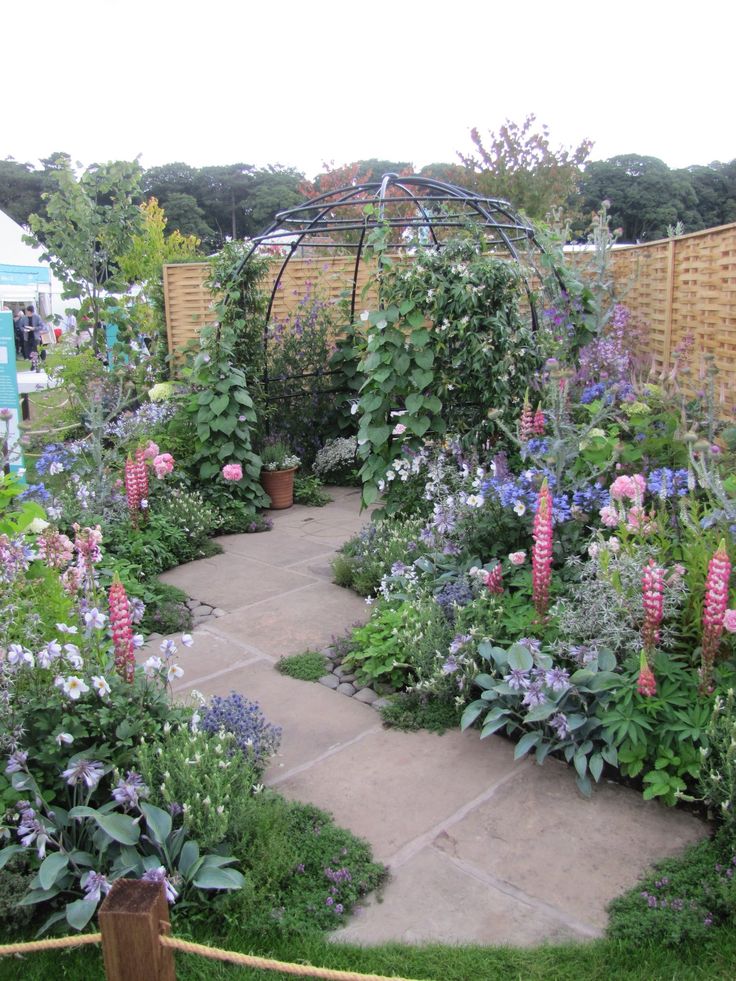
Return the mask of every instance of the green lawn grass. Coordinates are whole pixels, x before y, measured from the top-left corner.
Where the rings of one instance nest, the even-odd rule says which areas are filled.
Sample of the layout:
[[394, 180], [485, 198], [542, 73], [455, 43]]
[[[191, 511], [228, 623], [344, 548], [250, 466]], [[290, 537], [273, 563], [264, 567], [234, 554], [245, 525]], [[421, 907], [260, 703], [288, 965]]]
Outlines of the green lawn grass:
[[[435, 945], [416, 946], [393, 944], [370, 948], [332, 944], [319, 937], [268, 937], [244, 932], [214, 939], [204, 934], [178, 935], [204, 943], [293, 962], [308, 963], [326, 967], [433, 981], [578, 981], [718, 981], [732, 981], [736, 975], [736, 934], [727, 928], [715, 930], [707, 944], [675, 950], [658, 947], [635, 947], [604, 941], [525, 948]], [[87, 948], [66, 953], [32, 954], [21, 959], [7, 958], [0, 961], [0, 979], [34, 981], [69, 979], [76, 981], [97, 981], [104, 976], [100, 950]], [[230, 979], [289, 979], [289, 974], [251, 970], [205, 960], [193, 955], [176, 955], [178, 981], [226, 981]]]

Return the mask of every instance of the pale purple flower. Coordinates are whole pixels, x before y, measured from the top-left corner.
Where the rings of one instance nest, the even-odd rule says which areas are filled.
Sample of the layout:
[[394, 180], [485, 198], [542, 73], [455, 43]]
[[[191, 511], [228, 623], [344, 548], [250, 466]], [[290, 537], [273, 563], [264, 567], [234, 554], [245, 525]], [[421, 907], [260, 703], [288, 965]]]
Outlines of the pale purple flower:
[[522, 704], [529, 708], [533, 708], [546, 703], [547, 699], [542, 689], [542, 686], [537, 682], [532, 682], [528, 687], [522, 700]]
[[170, 639], [167, 639], [162, 642], [160, 646], [160, 650], [164, 655], [167, 659], [175, 655], [178, 650], [174, 641]]
[[512, 669], [508, 675], [504, 676], [503, 680], [508, 684], [510, 688], [517, 690], [525, 690], [530, 684], [529, 678], [526, 672], [520, 669]]
[[131, 619], [134, 624], [140, 623], [145, 613], [145, 605], [142, 600], [136, 597], [129, 598], [129, 600]]
[[70, 733], [66, 732], [59, 732], [54, 739], [60, 747], [62, 744], [69, 745], [74, 741], [74, 737]]
[[8, 758], [5, 770], [6, 774], [11, 774], [23, 771], [26, 765], [28, 753], [24, 751], [14, 751]]
[[163, 865], [157, 868], [148, 870], [142, 877], [142, 881], [147, 881], [159, 883], [163, 883], [165, 887], [166, 899], [171, 905], [176, 901], [178, 894], [174, 888]]
[[61, 774], [65, 779], [68, 785], [73, 786], [78, 784], [84, 782], [90, 790], [94, 789], [97, 785], [105, 772], [105, 768], [102, 763], [85, 759], [81, 759], [71, 765]]
[[111, 890], [111, 885], [104, 874], [99, 873], [95, 871], [89, 871], [81, 878], [81, 884], [85, 894], [85, 898], [95, 902], [99, 902], [102, 896], [107, 894]]
[[472, 640], [471, 634], [459, 634], [454, 637], [449, 647], [449, 653], [453, 655]]
[[68, 634], [77, 634], [79, 629], [75, 626], [70, 626], [64, 623], [57, 623], [56, 626], [57, 630], [61, 633]]
[[184, 674], [184, 670], [177, 664], [173, 664], [168, 667], [167, 672], [167, 679], [169, 683], [173, 683], [177, 679], [181, 678]]
[[562, 740], [568, 738], [570, 731], [568, 725], [568, 719], [564, 713], [558, 713], [552, 717], [549, 722], [550, 727], [554, 729], [558, 738]]
[[570, 687], [569, 680], [569, 674], [566, 669], [558, 667], [554, 667], [546, 671], [545, 676], [545, 684], [555, 692], [564, 692]]
[[539, 653], [541, 646], [541, 642], [538, 638], [522, 637], [516, 642], [524, 646], [533, 654]]
[[96, 608], [92, 608], [84, 613], [84, 621], [86, 626], [89, 631], [96, 629], [100, 630], [104, 629], [107, 619], [106, 615], [102, 613]]
[[134, 634], [132, 638], [134, 648], [138, 649], [145, 645], [145, 637], [141, 634]]
[[189, 647], [193, 646], [194, 641], [191, 635], [187, 633], [183, 633], [181, 637], [181, 642], [184, 646]]
[[447, 675], [452, 674], [458, 670], [459, 665], [455, 658], [451, 655], [446, 659], [442, 665], [442, 670], [443, 674]]
[[130, 807], [137, 808], [141, 798], [149, 797], [149, 790], [143, 781], [142, 777], [135, 771], [129, 771], [124, 779], [120, 779], [117, 785], [112, 792], [112, 797], [120, 804], [127, 808]]

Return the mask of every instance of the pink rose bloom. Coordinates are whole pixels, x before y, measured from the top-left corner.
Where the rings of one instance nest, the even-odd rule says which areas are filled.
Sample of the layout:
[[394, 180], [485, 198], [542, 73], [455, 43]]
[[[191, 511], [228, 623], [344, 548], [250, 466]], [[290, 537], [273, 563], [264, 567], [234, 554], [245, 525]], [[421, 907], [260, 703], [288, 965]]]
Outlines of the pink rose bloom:
[[399, 423], [394, 428], [392, 431], [392, 435], [402, 435], [407, 429], [406, 425]]
[[619, 523], [619, 516], [615, 507], [609, 505], [600, 509], [599, 514], [602, 522], [606, 527], [613, 528], [618, 527]]
[[515, 566], [520, 566], [524, 564], [526, 560], [526, 551], [518, 551], [509, 554], [508, 557], [510, 563]]
[[142, 453], [142, 458], [146, 460], [154, 460], [159, 454], [159, 446], [150, 440], [148, 444]]
[[171, 454], [165, 453], [156, 456], [153, 460], [153, 466], [156, 476], [160, 479], [173, 471], [175, 462]]
[[243, 476], [242, 466], [239, 464], [225, 464], [222, 469], [222, 476], [224, 480], [234, 482], [241, 480]]
[[723, 621], [723, 626], [725, 630], [731, 633], [736, 633], [736, 609], [727, 609], [724, 614]]

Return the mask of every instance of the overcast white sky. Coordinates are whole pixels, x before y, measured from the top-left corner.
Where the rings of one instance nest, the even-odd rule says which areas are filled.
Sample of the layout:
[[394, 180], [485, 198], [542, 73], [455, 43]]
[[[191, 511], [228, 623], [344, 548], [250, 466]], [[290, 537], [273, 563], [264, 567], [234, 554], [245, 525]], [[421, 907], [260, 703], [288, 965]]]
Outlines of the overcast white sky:
[[81, 163], [139, 157], [145, 167], [181, 160], [195, 166], [236, 162], [291, 165], [314, 177], [325, 160], [339, 164], [370, 157], [414, 162], [457, 162], [456, 150], [471, 150], [470, 129], [495, 130], [507, 117], [520, 122], [529, 112], [548, 125], [553, 144], [570, 146], [587, 137], [594, 141], [593, 160], [628, 152], [659, 157], [673, 167], [735, 158], [733, 56], [736, 14], [734, 0], [701, 0], [697, 3], [654, 0], [548, 0], [487, 0], [334, 2], [330, 0], [145, 0], [5, 0], [0, 15], [4, 44], [4, 95], [0, 112], [0, 156], [31, 161], [64, 150]]

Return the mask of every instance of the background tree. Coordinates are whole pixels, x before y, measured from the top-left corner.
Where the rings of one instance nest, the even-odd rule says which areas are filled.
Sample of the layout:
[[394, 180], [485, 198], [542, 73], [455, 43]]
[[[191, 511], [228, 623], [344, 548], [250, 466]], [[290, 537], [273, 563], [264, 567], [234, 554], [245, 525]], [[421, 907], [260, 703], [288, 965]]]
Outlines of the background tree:
[[44, 175], [35, 169], [28, 163], [19, 163], [9, 158], [0, 162], [0, 209], [15, 221], [22, 225], [27, 224], [29, 213], [41, 211], [43, 206], [42, 196], [44, 188]]
[[[118, 287], [119, 259], [130, 247], [131, 241], [140, 228], [141, 214], [136, 200], [140, 190], [141, 167], [137, 162], [116, 162], [89, 166], [78, 179], [73, 171], [68, 158], [59, 157], [59, 167], [51, 174], [54, 190], [44, 193], [46, 215], [32, 214], [28, 218], [33, 233], [25, 238], [30, 244], [43, 246], [43, 257], [64, 286], [63, 298], [79, 298], [86, 302], [93, 325], [103, 320], [103, 290], [112, 291]], [[95, 350], [100, 342], [94, 331]]]
[[691, 175], [684, 171], [672, 171], [658, 158], [630, 154], [617, 156], [604, 161], [588, 163], [580, 183], [581, 198], [580, 206], [584, 215], [596, 210], [603, 199], [610, 202], [609, 212], [613, 225], [622, 229], [621, 241], [636, 242], [666, 237], [668, 228], [682, 221], [688, 231], [694, 231], [693, 225], [701, 225], [697, 208], [698, 200], [692, 185]]
[[575, 150], [562, 147], [553, 150], [546, 125], [536, 128], [536, 117], [530, 113], [521, 125], [509, 120], [495, 133], [490, 133], [490, 142], [484, 142], [477, 128], [471, 129], [471, 138], [477, 151], [473, 154], [457, 153], [466, 168], [472, 188], [485, 196], [508, 200], [516, 210], [523, 211], [530, 219], [543, 220], [555, 208], [567, 208], [569, 197], [575, 193], [583, 164], [588, 159], [593, 143], [585, 138]]
[[184, 236], [195, 236], [198, 240], [208, 243], [214, 241], [217, 237], [215, 231], [207, 222], [204, 210], [199, 205], [195, 197], [189, 193], [173, 192], [166, 197], [164, 208], [168, 227], [172, 230], [177, 230]]
[[165, 373], [168, 350], [166, 331], [163, 283], [163, 264], [193, 260], [197, 255], [199, 240], [194, 236], [183, 236], [177, 229], [166, 235], [166, 216], [155, 198], [151, 198], [140, 206], [141, 221], [139, 230], [132, 236], [128, 248], [118, 259], [120, 278], [135, 288], [129, 292], [124, 304], [132, 332], [137, 336], [142, 334], [150, 339], [152, 356], [156, 359], [161, 373]]

